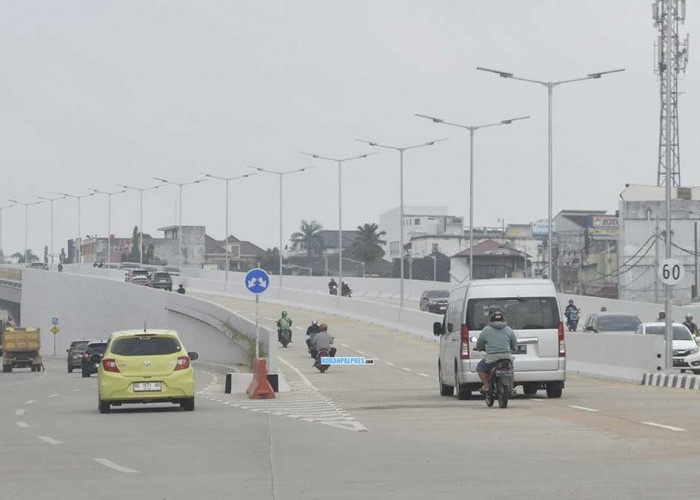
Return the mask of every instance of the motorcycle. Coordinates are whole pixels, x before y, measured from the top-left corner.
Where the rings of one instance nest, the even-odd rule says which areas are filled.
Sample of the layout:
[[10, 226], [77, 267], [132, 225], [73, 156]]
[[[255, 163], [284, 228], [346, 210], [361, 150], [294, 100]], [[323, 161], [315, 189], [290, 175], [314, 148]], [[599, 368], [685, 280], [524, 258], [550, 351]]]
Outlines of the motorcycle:
[[329, 291], [330, 295], [338, 295], [338, 286], [335, 284], [334, 284], [329, 287]]
[[509, 359], [503, 359], [497, 361], [491, 370], [491, 379], [489, 391], [485, 393], [485, 400], [488, 407], [492, 407], [496, 399], [500, 408], [506, 408], [513, 389], [512, 385], [513, 367], [513, 362]]
[[308, 351], [311, 357], [314, 358], [316, 358], [315, 357], [312, 346], [312, 341], [314, 337], [317, 334], [310, 334], [306, 340], [307, 348], [308, 346]]
[[330, 356], [330, 351], [326, 348], [321, 348], [318, 353], [316, 357], [316, 362], [314, 366], [322, 373], [328, 370], [330, 366], [329, 364], [321, 364], [321, 358]]
[[291, 330], [287, 329], [282, 330], [281, 328], [279, 331], [278, 329], [279, 342], [284, 346], [282, 347], [287, 348], [288, 345], [291, 341]]
[[349, 286], [345, 285], [342, 289], [342, 296], [345, 297], [351, 298], [352, 291]]

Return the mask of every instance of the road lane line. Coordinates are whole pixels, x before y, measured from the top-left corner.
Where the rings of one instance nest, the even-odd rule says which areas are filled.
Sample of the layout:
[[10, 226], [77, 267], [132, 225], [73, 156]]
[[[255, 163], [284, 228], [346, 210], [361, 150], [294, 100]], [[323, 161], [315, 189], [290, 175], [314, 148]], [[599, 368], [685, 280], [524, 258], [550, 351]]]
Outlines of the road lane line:
[[84, 390], [81, 388], [76, 388], [71, 391], [75, 392], [78, 392]]
[[341, 343], [341, 346], [345, 348], [349, 348], [350, 347], [346, 344]]
[[428, 378], [429, 376], [428, 374], [422, 373], [419, 372], [418, 375], [424, 377]]
[[49, 394], [48, 398], [53, 398], [59, 396], [59, 393], [54, 393], [50, 395]]
[[660, 424], [652, 422], [641, 422], [642, 424], [650, 426], [664, 429], [676, 432], [684, 432], [687, 430], [682, 428]]
[[409, 368], [403, 367], [402, 368], [403, 370], [409, 372], [413, 372], [413, 370]]
[[545, 400], [546, 399], [532, 398], [527, 400], [529, 401], [540, 402], [544, 402]]
[[363, 355], [365, 355], [365, 352], [358, 350], [356, 350], [357, 353]]
[[586, 407], [579, 406], [573, 405], [569, 405], [570, 408], [576, 409], [589, 412], [598, 412], [599, 410]]
[[62, 444], [64, 443], [60, 441], [52, 438], [48, 436], [36, 436], [41, 440], [54, 445]]
[[26, 422], [22, 421], [17, 421], [16, 424], [21, 428], [28, 428], [29, 426]]
[[390, 366], [395, 366], [395, 364], [390, 362], [388, 362], [386, 363]]
[[24, 403], [26, 404], [32, 404], [36, 402], [36, 400], [29, 400]]
[[269, 321], [277, 321], [274, 318], [266, 317], [263, 318]]
[[94, 461], [104, 466], [123, 473], [138, 473], [140, 472], [120, 465], [113, 462], [105, 458], [93, 458]]
[[25, 410], [23, 409], [19, 409], [17, 410], [16, 411], [16, 416], [23, 416], [25, 412]]

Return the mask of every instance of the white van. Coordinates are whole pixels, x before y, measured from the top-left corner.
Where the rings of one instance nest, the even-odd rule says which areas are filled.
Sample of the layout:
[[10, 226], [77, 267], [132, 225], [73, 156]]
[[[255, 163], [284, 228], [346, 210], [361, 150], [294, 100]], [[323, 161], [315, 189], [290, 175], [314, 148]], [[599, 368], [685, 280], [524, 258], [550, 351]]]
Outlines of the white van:
[[518, 346], [514, 355], [515, 385], [522, 385], [525, 394], [531, 395], [544, 388], [549, 398], [560, 398], [563, 390], [566, 374], [564, 331], [556, 290], [551, 280], [535, 279], [492, 279], [472, 281], [451, 291], [448, 306], [442, 323], [434, 323], [434, 334], [440, 338], [439, 362], [438, 369], [441, 396], [455, 395], [460, 399], [469, 399], [472, 393], [482, 386], [475, 367], [485, 353], [474, 351], [478, 336], [489, 321], [489, 308], [500, 307], [505, 312], [505, 320], [518, 337]]

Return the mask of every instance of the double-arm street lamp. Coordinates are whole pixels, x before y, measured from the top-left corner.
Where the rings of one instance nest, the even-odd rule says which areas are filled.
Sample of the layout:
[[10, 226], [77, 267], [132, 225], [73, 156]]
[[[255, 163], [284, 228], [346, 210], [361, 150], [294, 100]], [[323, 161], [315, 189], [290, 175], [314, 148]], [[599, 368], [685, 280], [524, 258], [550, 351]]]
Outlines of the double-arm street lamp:
[[65, 199], [66, 197], [65, 195], [61, 195], [63, 196], [52, 198], [37, 196], [38, 200], [47, 201], [50, 203], [50, 245], [51, 255], [50, 253], [52, 267], [54, 263], [54, 219], [53, 202], [59, 200]]
[[107, 251], [107, 267], [111, 266], [111, 202], [111, 197], [116, 194], [121, 194], [126, 192], [126, 190], [112, 191], [103, 191], [92, 188], [88, 188], [95, 194], [102, 194], [107, 195], [108, 201], [108, 214]]
[[511, 79], [539, 85], [545, 87], [548, 93], [548, 252], [548, 263], [547, 272], [550, 279], [553, 279], [552, 258], [552, 247], [553, 191], [553, 91], [555, 87], [565, 84], [601, 78], [601, 76], [624, 71], [624, 69], [620, 69], [591, 73], [583, 77], [557, 81], [546, 81], [523, 78], [516, 76], [512, 73], [481, 67], [476, 67], [477, 70], [493, 73], [503, 78]]
[[0, 206], [0, 264], [4, 264], [4, 257], [3, 236], [3, 209], [10, 208], [16, 206], [14, 203], [13, 204]]
[[399, 244], [400, 268], [400, 311], [403, 307], [404, 299], [404, 220], [404, 194], [403, 187], [404, 183], [403, 179], [404, 175], [404, 153], [409, 150], [430, 146], [448, 139], [442, 138], [423, 143], [402, 147], [383, 144], [371, 141], [361, 140], [356, 140], [370, 146], [393, 150], [399, 152], [400, 164], [400, 205], [399, 226], [400, 240]]
[[182, 194], [184, 186], [196, 184], [206, 181], [208, 179], [199, 179], [192, 181], [183, 183], [179, 183], [168, 180], [162, 178], [154, 177], [154, 179], [166, 184], [170, 184], [179, 188], [179, 227], [178, 231], [179, 247], [178, 267], [178, 271], [182, 276], [182, 204], [183, 198]]
[[[342, 271], [343, 249], [342, 220], [342, 169], [343, 163], [350, 161], [367, 158], [369, 156], [377, 153], [368, 153], [351, 157], [341, 158], [336, 158], [326, 157], [311, 153], [302, 152], [301, 154], [317, 159], [335, 162], [338, 166], [338, 215], [339, 219], [338, 240], [339, 269], [338, 270], [339, 280], [338, 282], [341, 287], [343, 275]], [[338, 298], [340, 298], [342, 294], [338, 294]]]
[[208, 178], [221, 180], [225, 182], [225, 244], [224, 242], [225, 250], [225, 283], [228, 283], [229, 261], [229, 207], [229, 182], [233, 180], [243, 179], [258, 174], [254, 173], [246, 174], [238, 176], [230, 177], [219, 176], [206, 173], [201, 174]]
[[143, 256], [144, 252], [143, 247], [143, 235], [144, 231], [143, 224], [143, 195], [144, 191], [154, 190], [162, 187], [162, 184], [153, 186], [146, 188], [139, 188], [127, 185], [119, 184], [117, 185], [128, 190], [135, 191], [139, 191], [139, 213], [140, 211], [139, 220], [139, 262], [141, 267], [143, 267]]
[[473, 252], [474, 242], [473, 238], [474, 228], [473, 222], [474, 194], [474, 135], [477, 130], [484, 128], [493, 127], [503, 125], [508, 125], [516, 121], [530, 118], [529, 116], [525, 116], [508, 119], [496, 122], [470, 126], [446, 121], [440, 118], [419, 114], [415, 115], [419, 117], [428, 119], [436, 123], [457, 127], [468, 130], [470, 135], [470, 153], [469, 176], [469, 217], [470, 239], [469, 280], [473, 280]]
[[77, 242], [78, 244], [75, 250], [76, 252], [78, 266], [80, 270], [81, 265], [82, 255], [82, 243], [81, 220], [81, 202], [82, 198], [89, 197], [94, 195], [94, 193], [90, 193], [83, 195], [75, 195], [67, 193], [58, 193], [67, 198], [72, 198], [78, 201], [77, 208], [78, 206], [78, 238]]
[[28, 207], [32, 205], [37, 205], [42, 203], [41, 201], [35, 202], [18, 202], [20, 201], [10, 199], [9, 201], [17, 205], [23, 205], [25, 208], [25, 224], [24, 260], [25, 265], [28, 264]]
[[282, 254], [283, 250], [282, 245], [282, 231], [283, 223], [282, 225], [283, 187], [283, 177], [289, 174], [300, 173], [314, 167], [306, 167], [288, 171], [275, 171], [258, 167], [253, 167], [249, 167], [258, 171], [278, 176], [279, 180], [279, 287], [280, 293], [282, 288], [283, 274], [283, 259]]

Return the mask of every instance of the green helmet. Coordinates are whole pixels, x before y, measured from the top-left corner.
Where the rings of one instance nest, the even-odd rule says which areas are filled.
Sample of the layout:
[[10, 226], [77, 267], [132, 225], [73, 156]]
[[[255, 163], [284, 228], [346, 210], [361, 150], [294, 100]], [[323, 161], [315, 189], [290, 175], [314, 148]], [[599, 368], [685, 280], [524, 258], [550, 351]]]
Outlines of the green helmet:
[[282, 311], [281, 315], [283, 316], [281, 317], [287, 317], [287, 313], [286, 311]]

